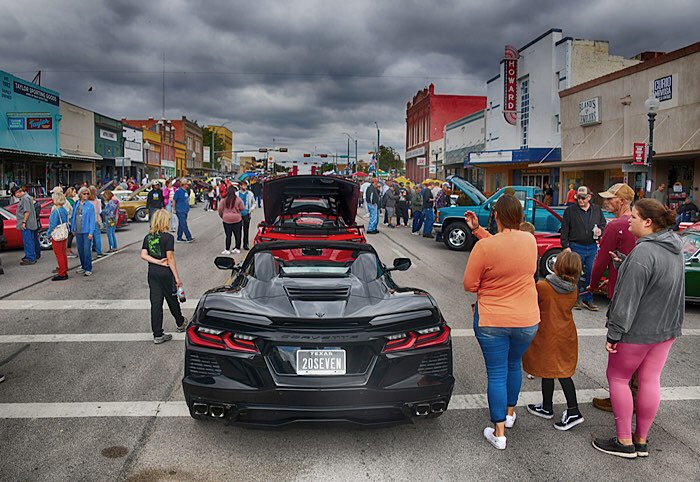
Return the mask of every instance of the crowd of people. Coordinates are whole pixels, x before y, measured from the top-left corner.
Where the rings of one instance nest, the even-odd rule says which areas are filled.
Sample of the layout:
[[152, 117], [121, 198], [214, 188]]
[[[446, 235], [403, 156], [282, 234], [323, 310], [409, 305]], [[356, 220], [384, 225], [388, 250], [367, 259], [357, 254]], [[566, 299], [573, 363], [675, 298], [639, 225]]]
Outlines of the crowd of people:
[[[558, 378], [566, 399], [566, 408], [553, 428], [567, 430], [584, 422], [572, 377], [578, 364], [578, 340], [572, 312], [576, 307], [596, 310], [588, 296], [597, 288], [604, 270], [608, 269], [607, 292], [611, 300], [607, 315], [607, 337], [604, 347], [608, 354], [607, 376], [611, 399], [594, 399], [594, 407], [614, 412], [617, 436], [597, 438], [591, 443], [596, 450], [626, 458], [649, 456], [648, 434], [660, 403], [660, 376], [674, 341], [681, 333], [684, 315], [684, 263], [681, 251], [683, 241], [671, 230], [676, 222], [676, 212], [655, 199], [640, 199], [632, 206], [635, 196], [627, 184], [616, 184], [600, 194], [616, 218], [607, 224], [598, 209], [590, 203], [591, 193], [585, 186], [577, 188], [575, 202], [566, 209], [562, 230], [562, 242], [566, 249], [556, 260], [553, 273], [536, 282], [537, 249], [534, 237], [524, 232], [522, 204], [513, 196], [505, 193], [494, 205], [498, 234], [492, 235], [483, 228], [472, 211], [465, 214], [466, 223], [479, 240], [470, 254], [463, 278], [464, 290], [477, 294], [473, 322], [474, 331], [483, 354], [487, 372], [489, 412], [492, 425], [484, 428], [484, 437], [497, 449], [506, 449], [506, 430], [514, 427], [516, 420], [515, 408], [521, 387], [523, 370], [542, 379], [542, 403], [527, 405], [529, 414], [545, 419], [554, 419], [553, 398], [554, 380]], [[636, 411], [636, 425], [632, 431], [632, 416]]]

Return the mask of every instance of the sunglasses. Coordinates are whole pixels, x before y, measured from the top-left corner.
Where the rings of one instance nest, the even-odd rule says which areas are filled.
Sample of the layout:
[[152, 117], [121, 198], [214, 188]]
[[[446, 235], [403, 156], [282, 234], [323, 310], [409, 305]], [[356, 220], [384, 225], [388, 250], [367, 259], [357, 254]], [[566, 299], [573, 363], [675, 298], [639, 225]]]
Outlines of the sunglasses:
[[577, 195], [577, 197], [579, 200], [583, 200], [587, 199], [588, 195]]

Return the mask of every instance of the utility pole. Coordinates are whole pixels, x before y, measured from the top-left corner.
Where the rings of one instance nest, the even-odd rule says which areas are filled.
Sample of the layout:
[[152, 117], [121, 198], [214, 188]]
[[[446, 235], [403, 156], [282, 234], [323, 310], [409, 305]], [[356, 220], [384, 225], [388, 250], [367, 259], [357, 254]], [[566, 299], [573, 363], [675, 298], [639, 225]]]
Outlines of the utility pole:
[[357, 139], [355, 139], [355, 171], [357, 171], [357, 162], [358, 162], [357, 158], [357, 154], [358, 146]]
[[377, 155], [376, 160], [377, 158], [377, 163], [379, 162], [380, 142], [380, 130], [376, 121], [374, 122], [377, 129]]
[[165, 54], [163, 51], [163, 58], [162, 79], [162, 116], [161, 118], [165, 119]]

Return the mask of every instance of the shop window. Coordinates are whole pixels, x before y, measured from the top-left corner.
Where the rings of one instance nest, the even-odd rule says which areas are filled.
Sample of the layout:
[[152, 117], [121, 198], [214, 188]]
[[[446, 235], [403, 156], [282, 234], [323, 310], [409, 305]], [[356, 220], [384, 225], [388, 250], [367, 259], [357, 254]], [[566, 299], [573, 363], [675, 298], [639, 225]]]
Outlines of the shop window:
[[561, 122], [560, 121], [560, 114], [559, 116], [558, 114], [554, 116], [554, 129], [556, 133], [559, 133], [560, 131]]

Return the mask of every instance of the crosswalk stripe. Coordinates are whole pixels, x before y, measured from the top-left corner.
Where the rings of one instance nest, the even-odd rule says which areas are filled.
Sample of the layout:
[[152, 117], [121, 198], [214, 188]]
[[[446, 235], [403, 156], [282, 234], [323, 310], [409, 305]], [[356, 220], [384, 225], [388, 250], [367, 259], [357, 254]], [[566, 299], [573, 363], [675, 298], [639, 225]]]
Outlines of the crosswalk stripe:
[[[83, 333], [73, 334], [28, 334], [0, 335], [0, 344], [20, 343], [54, 343], [77, 342], [131, 342], [152, 341], [152, 334], [147, 332], [137, 333], [95, 333], [87, 334]], [[579, 329], [577, 334], [581, 337], [604, 337], [608, 331], [604, 329]], [[455, 329], [451, 332], [453, 337], [474, 337], [473, 331], [465, 329]], [[700, 329], [685, 329], [683, 332], [684, 336], [696, 336], [700, 335]], [[184, 340], [185, 333], [173, 333], [173, 340]]]
[[[189, 413], [185, 401], [120, 401], [118, 402], [66, 402], [44, 403], [0, 403], [0, 419], [31, 419], [64, 418], [116, 417], [158, 417], [163, 418], [188, 417]], [[484, 409], [488, 408], [487, 394], [464, 394], [453, 395], [449, 405], [449, 411]], [[662, 387], [661, 392], [661, 401], [679, 401], [700, 400], [700, 386], [690, 386], [686, 387]], [[608, 397], [607, 389], [583, 389], [577, 391], [578, 400], [589, 400], [593, 397]], [[541, 403], [541, 391], [529, 391], [520, 393], [518, 406], [534, 403]], [[566, 403], [562, 392], [556, 390], [554, 398], [554, 404]]]

